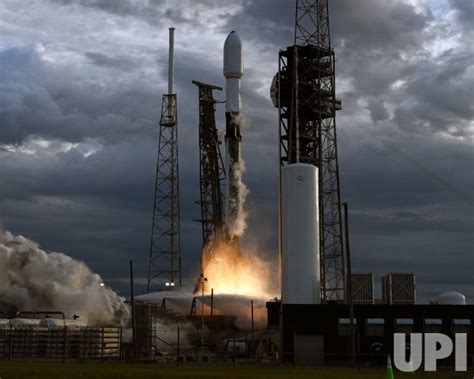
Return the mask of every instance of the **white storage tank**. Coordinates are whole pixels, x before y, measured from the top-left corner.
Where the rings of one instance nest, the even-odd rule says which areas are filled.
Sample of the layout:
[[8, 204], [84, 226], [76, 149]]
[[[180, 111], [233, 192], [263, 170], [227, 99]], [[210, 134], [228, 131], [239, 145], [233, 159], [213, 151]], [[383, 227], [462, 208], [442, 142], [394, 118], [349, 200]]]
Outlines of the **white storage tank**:
[[438, 304], [443, 305], [466, 305], [466, 297], [461, 293], [454, 291], [450, 291], [448, 292], [442, 293], [438, 298]]
[[318, 186], [318, 168], [309, 164], [295, 163], [282, 168], [282, 190], [281, 227], [282, 303], [289, 304], [320, 304], [319, 225]]

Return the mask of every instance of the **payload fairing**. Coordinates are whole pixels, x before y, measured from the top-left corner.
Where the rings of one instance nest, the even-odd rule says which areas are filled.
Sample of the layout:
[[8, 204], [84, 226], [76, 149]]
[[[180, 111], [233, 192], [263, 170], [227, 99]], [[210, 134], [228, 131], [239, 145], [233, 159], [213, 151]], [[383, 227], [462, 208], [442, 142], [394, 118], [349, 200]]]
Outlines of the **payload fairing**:
[[243, 75], [243, 47], [241, 39], [235, 31], [232, 31], [225, 40], [224, 47], [224, 63], [223, 72], [226, 79], [226, 129], [225, 138], [226, 150], [225, 165], [227, 178], [226, 189], [226, 203], [225, 222], [231, 238], [236, 237], [232, 235], [233, 226], [237, 221], [241, 207], [240, 185], [241, 165], [241, 134], [240, 127], [241, 99], [240, 93], [241, 79]]

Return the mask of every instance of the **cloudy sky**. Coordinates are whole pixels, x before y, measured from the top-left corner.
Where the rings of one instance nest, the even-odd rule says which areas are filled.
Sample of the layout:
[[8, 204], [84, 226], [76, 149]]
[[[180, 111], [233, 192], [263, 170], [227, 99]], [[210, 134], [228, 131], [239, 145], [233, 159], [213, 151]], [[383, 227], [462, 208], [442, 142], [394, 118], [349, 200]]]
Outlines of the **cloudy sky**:
[[[247, 243], [255, 245], [268, 257], [276, 257], [277, 119], [277, 113], [269, 98], [269, 85], [277, 67], [277, 51], [292, 43], [294, 8], [293, 0], [43, 0], [1, 0], [0, 9], [0, 217], [5, 228], [39, 242], [44, 249], [64, 252], [87, 263], [113, 287], [127, 295], [128, 259], [134, 259], [138, 276], [145, 278], [150, 235], [161, 94], [166, 90], [168, 27], [176, 27], [175, 65], [179, 117], [183, 263], [185, 277], [196, 277], [199, 271], [200, 225], [193, 221], [199, 217], [198, 188], [197, 90], [192, 79], [224, 86], [222, 71], [222, 46], [228, 31], [237, 30], [244, 41], [246, 70], [243, 80], [243, 104], [252, 127], [244, 131], [243, 154], [248, 166], [245, 179], [250, 189], [248, 204], [250, 215]], [[350, 206], [353, 270], [380, 274], [399, 271], [413, 271], [417, 275], [418, 297], [426, 301], [444, 290], [460, 290], [474, 303], [473, 137], [474, 3], [470, 0], [358, 0], [330, 0], [332, 42], [336, 50], [337, 94], [344, 104], [337, 118], [342, 197]], [[223, 108], [218, 108], [218, 127], [223, 128]], [[376, 278], [377, 293], [381, 282]]]

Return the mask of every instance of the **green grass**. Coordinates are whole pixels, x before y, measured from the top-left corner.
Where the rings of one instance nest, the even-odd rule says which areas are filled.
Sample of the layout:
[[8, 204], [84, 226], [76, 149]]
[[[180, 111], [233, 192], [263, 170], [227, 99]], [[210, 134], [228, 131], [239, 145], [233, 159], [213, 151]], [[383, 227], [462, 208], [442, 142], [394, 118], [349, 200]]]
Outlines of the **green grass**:
[[[77, 379], [113, 378], [158, 379], [162, 378], [183, 379], [221, 378], [226, 379], [249, 378], [262, 379], [271, 378], [320, 379], [352, 378], [369, 379], [385, 379], [385, 369], [371, 369], [331, 368], [327, 367], [317, 368], [296, 368], [289, 366], [268, 367], [262, 366], [240, 366], [234, 367], [230, 366], [174, 366], [154, 364], [130, 364], [114, 362], [98, 363], [87, 362], [75, 363], [24, 361], [1, 361], [0, 362], [0, 379]], [[395, 373], [395, 378], [431, 378], [435, 379], [448, 378], [470, 379], [474, 378], [474, 372], [466, 373], [455, 373], [451, 371], [433, 373], [418, 373], [414, 374]]]

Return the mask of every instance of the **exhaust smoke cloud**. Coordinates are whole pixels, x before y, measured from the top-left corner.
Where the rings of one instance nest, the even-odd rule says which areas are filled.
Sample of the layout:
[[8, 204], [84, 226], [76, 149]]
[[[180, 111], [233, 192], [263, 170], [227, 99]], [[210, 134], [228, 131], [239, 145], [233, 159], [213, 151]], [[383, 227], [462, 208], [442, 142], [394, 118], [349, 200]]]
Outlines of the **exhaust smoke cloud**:
[[79, 314], [80, 320], [90, 324], [118, 324], [125, 325], [129, 317], [129, 307], [124, 303], [125, 299], [117, 295], [112, 289], [105, 286], [100, 276], [92, 271], [85, 263], [76, 260], [64, 254], [55, 252], [47, 252], [41, 249], [38, 244], [20, 235], [15, 236], [9, 232], [0, 229], [0, 302], [12, 309], [20, 311], [63, 311], [68, 319]]
[[[234, 199], [232, 196], [228, 199], [230, 208], [229, 212], [234, 216], [227, 219], [230, 224], [226, 225], [228, 234], [231, 239], [235, 237], [240, 237], [244, 234], [247, 227], [247, 213], [244, 208], [246, 199], [249, 191], [246, 185], [243, 181], [243, 176], [246, 169], [245, 161], [241, 157], [239, 151], [239, 160], [232, 163], [232, 168], [227, 175], [232, 175], [232, 178], [228, 178], [235, 188], [236, 191]], [[237, 125], [239, 130], [243, 130], [249, 128], [250, 124], [249, 119], [245, 116], [243, 112], [241, 112], [232, 115], [232, 122]]]
[[227, 225], [227, 231], [230, 238], [240, 237], [244, 234], [247, 227], [247, 214], [244, 207], [246, 198], [249, 192], [247, 187], [242, 179], [243, 174], [245, 171], [245, 161], [241, 159], [240, 161], [233, 164], [231, 172], [233, 176], [233, 181], [237, 187], [237, 199], [229, 198], [229, 206], [231, 207], [231, 211], [234, 216], [229, 225]]

